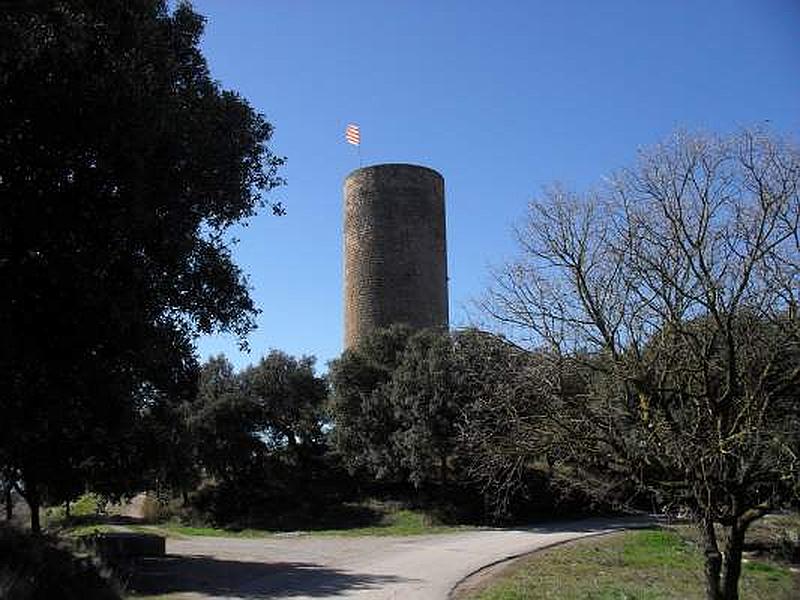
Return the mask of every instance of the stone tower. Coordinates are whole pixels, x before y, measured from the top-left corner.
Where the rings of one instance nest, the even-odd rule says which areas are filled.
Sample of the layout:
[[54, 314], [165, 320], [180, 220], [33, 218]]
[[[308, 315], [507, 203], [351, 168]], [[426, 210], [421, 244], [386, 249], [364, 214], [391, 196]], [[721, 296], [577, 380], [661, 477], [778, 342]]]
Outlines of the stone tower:
[[358, 169], [349, 174], [344, 183], [344, 264], [345, 348], [353, 347], [371, 330], [397, 323], [405, 323], [415, 328], [448, 326], [448, 303], [444, 187], [444, 180], [440, 174], [429, 168], [405, 164], [383, 164]]

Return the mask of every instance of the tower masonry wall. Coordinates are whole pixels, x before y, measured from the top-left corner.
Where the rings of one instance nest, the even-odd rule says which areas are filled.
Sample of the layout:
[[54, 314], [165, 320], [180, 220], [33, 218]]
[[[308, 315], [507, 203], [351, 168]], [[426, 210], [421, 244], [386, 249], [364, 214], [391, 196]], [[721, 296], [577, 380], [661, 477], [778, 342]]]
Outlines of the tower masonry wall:
[[448, 305], [444, 181], [440, 174], [430, 168], [404, 164], [382, 164], [354, 170], [346, 179], [344, 185], [344, 268], [345, 348], [354, 346], [366, 335], [375, 329], [401, 322], [416, 328], [448, 326]]

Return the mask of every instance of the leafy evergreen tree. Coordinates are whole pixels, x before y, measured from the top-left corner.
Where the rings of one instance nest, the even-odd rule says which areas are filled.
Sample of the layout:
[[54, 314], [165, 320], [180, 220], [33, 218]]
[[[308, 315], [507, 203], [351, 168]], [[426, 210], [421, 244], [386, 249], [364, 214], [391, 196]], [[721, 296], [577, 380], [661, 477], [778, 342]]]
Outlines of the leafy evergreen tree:
[[256, 312], [245, 278], [231, 258], [227, 227], [255, 214], [263, 193], [281, 182], [275, 171], [282, 162], [267, 147], [273, 128], [235, 92], [222, 89], [211, 77], [199, 47], [204, 20], [183, 3], [171, 11], [166, 0], [58, 0], [45, 3], [4, 3], [0, 17], [0, 309], [0, 410], [3, 425], [0, 452], [6, 467], [19, 475], [19, 486], [31, 506], [33, 529], [38, 529], [38, 507], [44, 494], [67, 476], [122, 491], [134, 486], [139, 475], [173, 448], [154, 448], [141, 437], [143, 416], [159, 414], [160, 406], [190, 399], [196, 374], [193, 340], [198, 333], [227, 330], [243, 337], [253, 326]]
[[364, 469], [379, 479], [407, 482], [419, 487], [434, 482], [447, 484], [457, 447], [458, 427], [462, 411], [471, 401], [471, 394], [461, 384], [454, 353], [454, 338], [447, 333], [435, 330], [412, 331], [402, 326], [394, 326], [367, 337], [358, 348], [346, 351], [340, 359], [332, 363], [330, 372], [335, 441], [351, 469]]

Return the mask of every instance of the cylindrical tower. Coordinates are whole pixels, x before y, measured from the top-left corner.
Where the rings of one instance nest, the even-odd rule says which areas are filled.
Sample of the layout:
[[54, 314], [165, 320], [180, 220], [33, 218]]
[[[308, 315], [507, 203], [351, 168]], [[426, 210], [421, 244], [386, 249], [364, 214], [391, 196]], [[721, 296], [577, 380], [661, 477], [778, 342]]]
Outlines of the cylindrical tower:
[[416, 328], [431, 327], [448, 327], [448, 305], [444, 186], [444, 180], [440, 174], [430, 168], [404, 164], [384, 164], [357, 169], [344, 180], [344, 265], [345, 347], [353, 347], [371, 330], [397, 323], [404, 323]]

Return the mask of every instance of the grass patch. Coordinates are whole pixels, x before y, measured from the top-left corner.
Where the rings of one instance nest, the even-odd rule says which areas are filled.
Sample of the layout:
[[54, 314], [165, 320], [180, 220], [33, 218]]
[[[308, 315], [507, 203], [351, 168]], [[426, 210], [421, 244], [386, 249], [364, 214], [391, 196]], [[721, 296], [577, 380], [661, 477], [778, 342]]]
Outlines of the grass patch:
[[[334, 536], [406, 536], [443, 533], [466, 530], [472, 527], [442, 525], [434, 518], [425, 512], [402, 507], [399, 503], [370, 501], [348, 507], [347, 511], [340, 511], [342, 519], [325, 518], [323, 522], [299, 531], [303, 535]], [[141, 523], [116, 524], [113, 528], [100, 521], [87, 523], [81, 522], [62, 528], [61, 532], [71, 537], [75, 537], [113, 530], [124, 530], [158, 534], [173, 538], [197, 536], [247, 538], [257, 538], [288, 534], [287, 530], [249, 528], [241, 529], [187, 524], [176, 520], [172, 520], [152, 525]], [[349, 518], [350, 514], [360, 513], [358, 518]], [[368, 512], [368, 520], [362, 516]]]
[[[697, 546], [671, 530], [647, 530], [629, 532], [578, 542], [533, 555], [521, 561], [482, 588], [476, 590], [468, 597], [481, 600], [531, 600], [548, 599], [571, 600], [694, 600], [704, 599], [703, 558]], [[787, 568], [771, 563], [750, 561], [744, 565], [740, 587], [742, 598], [769, 598], [775, 600], [788, 600], [796, 597], [791, 573]]]
[[126, 526], [126, 529], [138, 532], [159, 534], [168, 537], [189, 537], [193, 536], [216, 537], [251, 538], [268, 537], [275, 534], [275, 532], [266, 530], [250, 529], [235, 530], [203, 526], [190, 526], [175, 522], [167, 522], [156, 525], [132, 525]]
[[[448, 526], [436, 524], [428, 514], [416, 510], [388, 508], [373, 526], [344, 526], [327, 529], [303, 530], [302, 535], [359, 537], [357, 536], [407, 536], [450, 532], [468, 529], [464, 526]], [[147, 531], [169, 536], [198, 536], [255, 538], [286, 534], [286, 532], [272, 530], [250, 529], [235, 530], [211, 527], [188, 526], [173, 522], [169, 522], [153, 526], [131, 526], [131, 530]]]
[[473, 528], [468, 526], [452, 526], [437, 524], [434, 519], [424, 512], [408, 509], [399, 509], [386, 512], [376, 525], [346, 529], [334, 529], [314, 531], [312, 535], [330, 536], [334, 535], [343, 536], [405, 536], [442, 533], [461, 531]]
[[107, 533], [115, 530], [115, 528], [111, 526], [103, 524], [85, 524], [81, 525], [75, 525], [61, 530], [61, 534], [69, 538], [77, 538], [96, 534]]

